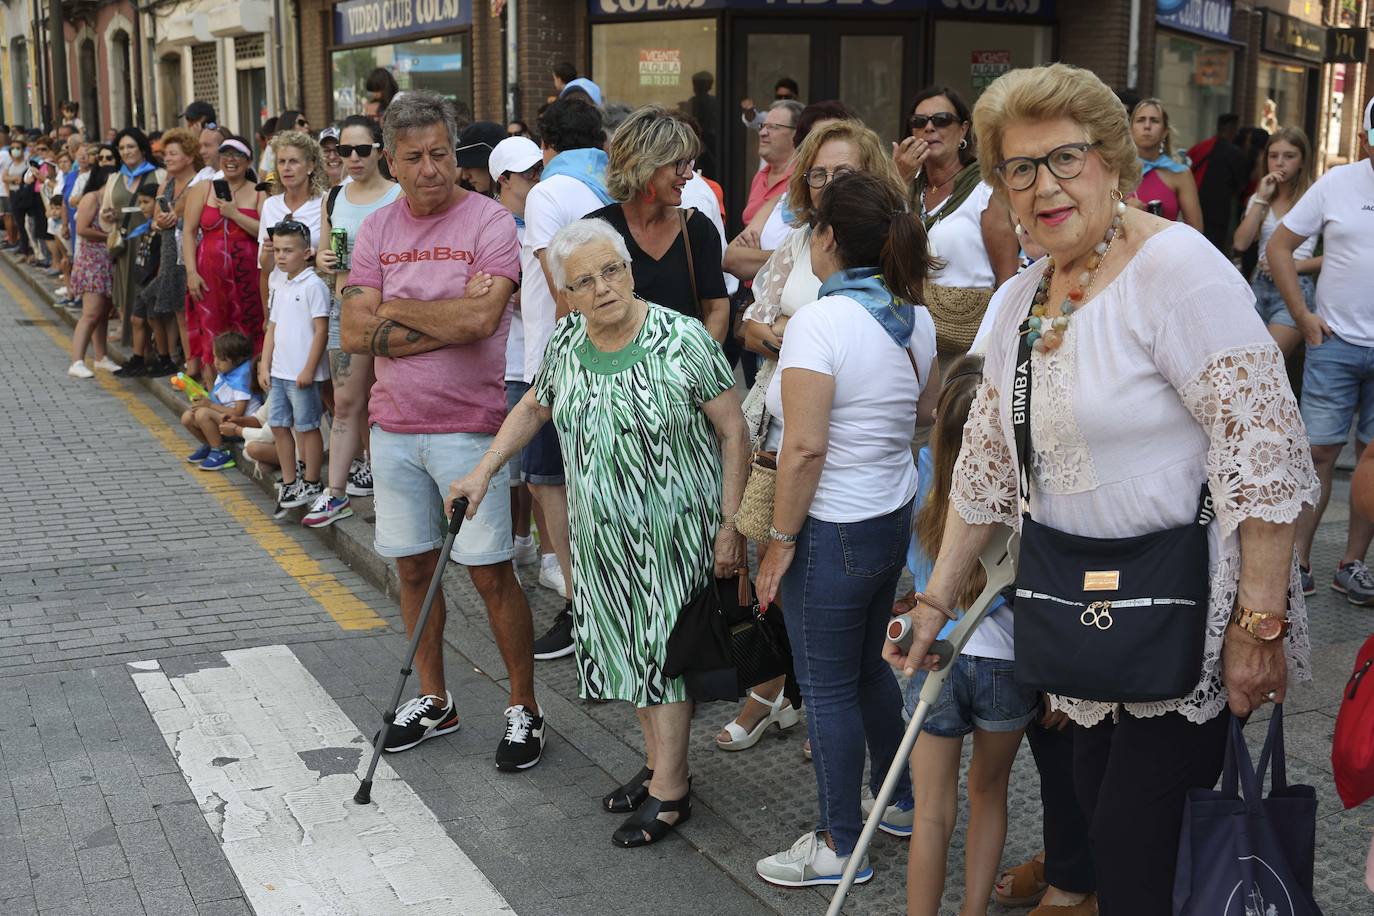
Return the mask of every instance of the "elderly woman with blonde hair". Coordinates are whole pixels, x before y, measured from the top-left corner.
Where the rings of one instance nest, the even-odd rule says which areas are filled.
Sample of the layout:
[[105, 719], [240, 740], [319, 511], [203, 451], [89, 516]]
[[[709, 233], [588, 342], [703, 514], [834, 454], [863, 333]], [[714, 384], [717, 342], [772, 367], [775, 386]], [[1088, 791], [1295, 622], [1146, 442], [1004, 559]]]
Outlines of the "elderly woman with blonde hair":
[[476, 470], [451, 486], [450, 498], [467, 497], [472, 518], [493, 476], [551, 417], [557, 429], [566, 464], [573, 571], [573, 640], [582, 697], [595, 700], [624, 700], [635, 705], [645, 740], [646, 764], [640, 772], [601, 801], [606, 812], [631, 814], [613, 836], [615, 844], [629, 848], [658, 841], [691, 815], [687, 752], [692, 707], [682, 678], [663, 675], [667, 642], [683, 606], [711, 584], [712, 575], [729, 576], [745, 562], [744, 543], [733, 527], [747, 469], [747, 438], [733, 375], [721, 349], [697, 320], [636, 296], [626, 241], [604, 220], [583, 219], [565, 226], [552, 237], [545, 254], [552, 281], [572, 310], [556, 327], [531, 389], [512, 411]]
[[[1058, 64], [1006, 73], [980, 96], [973, 119], [985, 153], [981, 166], [1022, 227], [1049, 254], [998, 290], [986, 351], [985, 376], [966, 425], [940, 554], [926, 588], [909, 612], [916, 634], [909, 655], [890, 645], [884, 654], [909, 673], [935, 662], [926, 654], [986, 545], [1003, 524], [1021, 530], [1016, 592], [1016, 678], [1040, 689], [1073, 721], [1073, 777], [1087, 819], [1100, 905], [1115, 916], [1169, 912], [1186, 792], [1215, 784], [1232, 720], [1283, 699], [1290, 676], [1310, 678], [1306, 616], [1294, 556], [1295, 519], [1318, 494], [1306, 436], [1277, 348], [1254, 311], [1254, 296], [1234, 268], [1196, 230], [1125, 206], [1122, 198], [1139, 183], [1139, 162], [1123, 109], [1111, 90], [1088, 71]], [[1148, 544], [1171, 557], [1151, 574], [1141, 552]]]
[[660, 106], [652, 105], [636, 109], [616, 130], [609, 143], [606, 190], [618, 202], [586, 215], [606, 221], [621, 235], [629, 252], [635, 291], [652, 302], [700, 320], [717, 342], [724, 343], [729, 317], [729, 303], [721, 261], [721, 240], [709, 217], [698, 211], [681, 209], [683, 187], [694, 175], [695, 158], [701, 153], [701, 143], [692, 127]]

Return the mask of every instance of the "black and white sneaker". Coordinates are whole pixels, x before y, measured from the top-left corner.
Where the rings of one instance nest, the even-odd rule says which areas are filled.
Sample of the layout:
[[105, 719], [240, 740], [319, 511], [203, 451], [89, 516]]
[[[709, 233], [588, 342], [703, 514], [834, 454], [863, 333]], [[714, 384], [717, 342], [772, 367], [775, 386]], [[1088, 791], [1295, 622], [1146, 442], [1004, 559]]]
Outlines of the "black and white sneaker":
[[286, 517], [292, 507], [302, 504], [296, 501], [303, 483], [302, 478], [298, 477], [289, 484], [283, 483], [277, 483], [277, 498], [272, 517], [279, 519]]
[[430, 738], [447, 734], [459, 729], [460, 721], [450, 694], [446, 692], [446, 696], [442, 699], [436, 695], [427, 695], [411, 699], [398, 708], [383, 745], [385, 751], [394, 753], [407, 750]]
[[507, 730], [498, 747], [496, 755], [497, 770], [509, 772], [527, 769], [538, 763], [541, 758], [544, 745], [545, 718], [541, 715], [532, 714], [522, 704], [506, 708], [504, 714], [507, 720]]
[[346, 488], [346, 495], [360, 497], [373, 495], [373, 477], [370, 462], [366, 457], [354, 459], [350, 467]]
[[551, 660], [566, 656], [573, 652], [573, 624], [570, 601], [556, 617], [553, 623], [545, 633], [533, 642], [533, 657], [538, 660]]
[[289, 485], [283, 486], [279, 500], [279, 507], [289, 509], [309, 505], [322, 491], [322, 485], [317, 482], [312, 484], [299, 477]]

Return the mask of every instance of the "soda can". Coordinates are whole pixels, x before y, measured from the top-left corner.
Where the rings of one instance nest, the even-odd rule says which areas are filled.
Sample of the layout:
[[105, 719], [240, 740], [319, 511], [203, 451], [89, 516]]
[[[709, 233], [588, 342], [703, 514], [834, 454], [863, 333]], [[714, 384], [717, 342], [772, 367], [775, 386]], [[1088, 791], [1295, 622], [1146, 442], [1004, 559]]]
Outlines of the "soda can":
[[346, 229], [335, 227], [330, 231], [330, 245], [336, 260], [335, 270], [349, 270], [349, 262], [348, 234]]

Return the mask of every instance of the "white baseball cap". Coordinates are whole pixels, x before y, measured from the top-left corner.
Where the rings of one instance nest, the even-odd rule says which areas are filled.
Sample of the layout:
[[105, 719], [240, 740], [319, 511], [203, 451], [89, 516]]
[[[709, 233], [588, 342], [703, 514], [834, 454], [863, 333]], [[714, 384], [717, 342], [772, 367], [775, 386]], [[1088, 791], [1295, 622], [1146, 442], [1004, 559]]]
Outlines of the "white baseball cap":
[[539, 146], [526, 137], [509, 137], [496, 144], [489, 155], [488, 170], [494, 181], [506, 172], [517, 173], [524, 172], [544, 159]]
[[[1363, 129], [1369, 132], [1374, 132], [1374, 98], [1371, 98], [1365, 109], [1363, 119]], [[1373, 139], [1370, 143], [1374, 143]]]

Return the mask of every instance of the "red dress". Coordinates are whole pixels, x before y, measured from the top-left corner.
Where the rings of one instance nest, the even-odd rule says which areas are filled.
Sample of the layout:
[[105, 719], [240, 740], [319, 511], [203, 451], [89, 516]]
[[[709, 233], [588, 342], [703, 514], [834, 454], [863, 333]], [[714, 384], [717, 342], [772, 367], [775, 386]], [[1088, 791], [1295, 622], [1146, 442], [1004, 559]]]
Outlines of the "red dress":
[[[254, 354], [261, 351], [264, 334], [264, 316], [259, 289], [258, 240], [232, 221], [223, 217], [220, 210], [207, 204], [201, 214], [199, 226], [201, 235], [196, 254], [196, 269], [203, 282], [204, 292], [199, 302], [187, 297], [187, 328], [190, 357], [198, 358], [203, 365], [213, 365], [213, 340], [219, 334], [229, 330], [236, 330], [252, 340]], [[254, 209], [240, 209], [244, 215], [256, 218], [259, 214]]]

